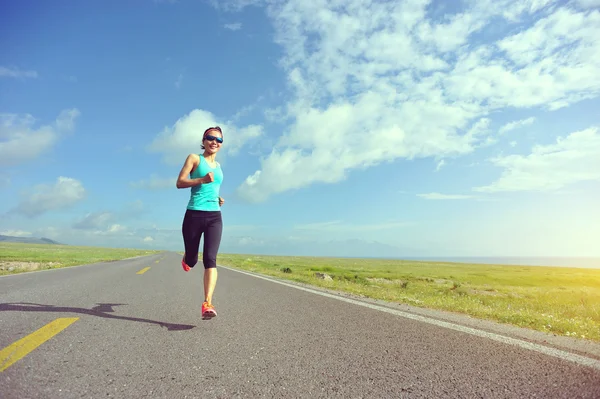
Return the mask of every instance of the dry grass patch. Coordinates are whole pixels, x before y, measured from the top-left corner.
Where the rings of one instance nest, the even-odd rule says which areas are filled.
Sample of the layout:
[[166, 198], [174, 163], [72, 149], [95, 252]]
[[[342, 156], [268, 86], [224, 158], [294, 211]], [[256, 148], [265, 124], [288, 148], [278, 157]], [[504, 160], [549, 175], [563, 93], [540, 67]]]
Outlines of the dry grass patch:
[[12, 272], [14, 271], [19, 272], [28, 271], [32, 271], [40, 269], [41, 263], [37, 262], [10, 261], [6, 262], [0, 262], [0, 271], [5, 271]]

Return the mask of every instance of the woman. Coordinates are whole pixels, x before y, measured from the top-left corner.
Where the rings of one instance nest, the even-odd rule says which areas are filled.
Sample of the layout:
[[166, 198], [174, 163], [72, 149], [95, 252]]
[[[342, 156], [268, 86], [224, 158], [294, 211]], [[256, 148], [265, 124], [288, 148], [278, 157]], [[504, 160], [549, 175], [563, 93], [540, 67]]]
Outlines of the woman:
[[203, 135], [201, 148], [205, 151], [201, 154], [189, 154], [179, 174], [176, 185], [178, 189], [191, 187], [190, 197], [182, 224], [182, 229], [185, 251], [181, 264], [186, 272], [195, 266], [198, 260], [199, 245], [203, 233], [204, 235], [203, 259], [204, 271], [204, 291], [205, 297], [202, 306], [202, 318], [208, 318], [216, 316], [216, 311], [212, 303], [212, 296], [216, 285], [217, 277], [216, 260], [222, 234], [222, 221], [220, 208], [225, 201], [219, 196], [220, 187], [223, 180], [223, 173], [219, 164], [216, 160], [216, 154], [220, 149], [223, 142], [223, 134], [219, 126], [208, 128]]

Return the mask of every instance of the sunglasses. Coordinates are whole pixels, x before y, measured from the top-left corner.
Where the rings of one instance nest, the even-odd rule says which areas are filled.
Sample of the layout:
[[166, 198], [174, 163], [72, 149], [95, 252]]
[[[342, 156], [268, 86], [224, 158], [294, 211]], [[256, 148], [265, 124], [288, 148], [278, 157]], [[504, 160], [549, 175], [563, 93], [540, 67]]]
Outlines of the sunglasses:
[[217, 137], [210, 135], [206, 135], [204, 139], [212, 142], [212, 141], [216, 140], [219, 143], [223, 143], [223, 139], [219, 137]]

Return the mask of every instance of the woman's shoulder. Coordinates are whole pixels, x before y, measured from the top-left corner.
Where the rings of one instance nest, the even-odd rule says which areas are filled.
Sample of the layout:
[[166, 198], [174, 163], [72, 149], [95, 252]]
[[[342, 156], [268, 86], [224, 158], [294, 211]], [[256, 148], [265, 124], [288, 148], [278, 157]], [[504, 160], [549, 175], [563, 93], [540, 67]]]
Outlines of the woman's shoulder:
[[189, 153], [187, 157], [187, 159], [195, 162], [199, 162], [200, 160], [200, 155], [195, 153]]

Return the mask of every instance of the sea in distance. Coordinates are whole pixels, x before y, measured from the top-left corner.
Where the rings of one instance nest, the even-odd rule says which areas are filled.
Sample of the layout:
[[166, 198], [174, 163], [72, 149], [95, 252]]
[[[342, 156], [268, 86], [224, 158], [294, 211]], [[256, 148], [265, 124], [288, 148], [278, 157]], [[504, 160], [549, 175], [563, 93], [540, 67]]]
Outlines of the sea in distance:
[[424, 256], [422, 257], [408, 256], [406, 257], [395, 257], [390, 259], [438, 262], [469, 263], [474, 264], [508, 265], [521, 266], [538, 266], [561, 267], [586, 268], [591, 269], [600, 269], [600, 257], [512, 257], [508, 256], [504, 257], [470, 257], [466, 256], [460, 257], [455, 257], [451, 256], [447, 257], [442, 256], [438, 257], [433, 256], [431, 257]]

